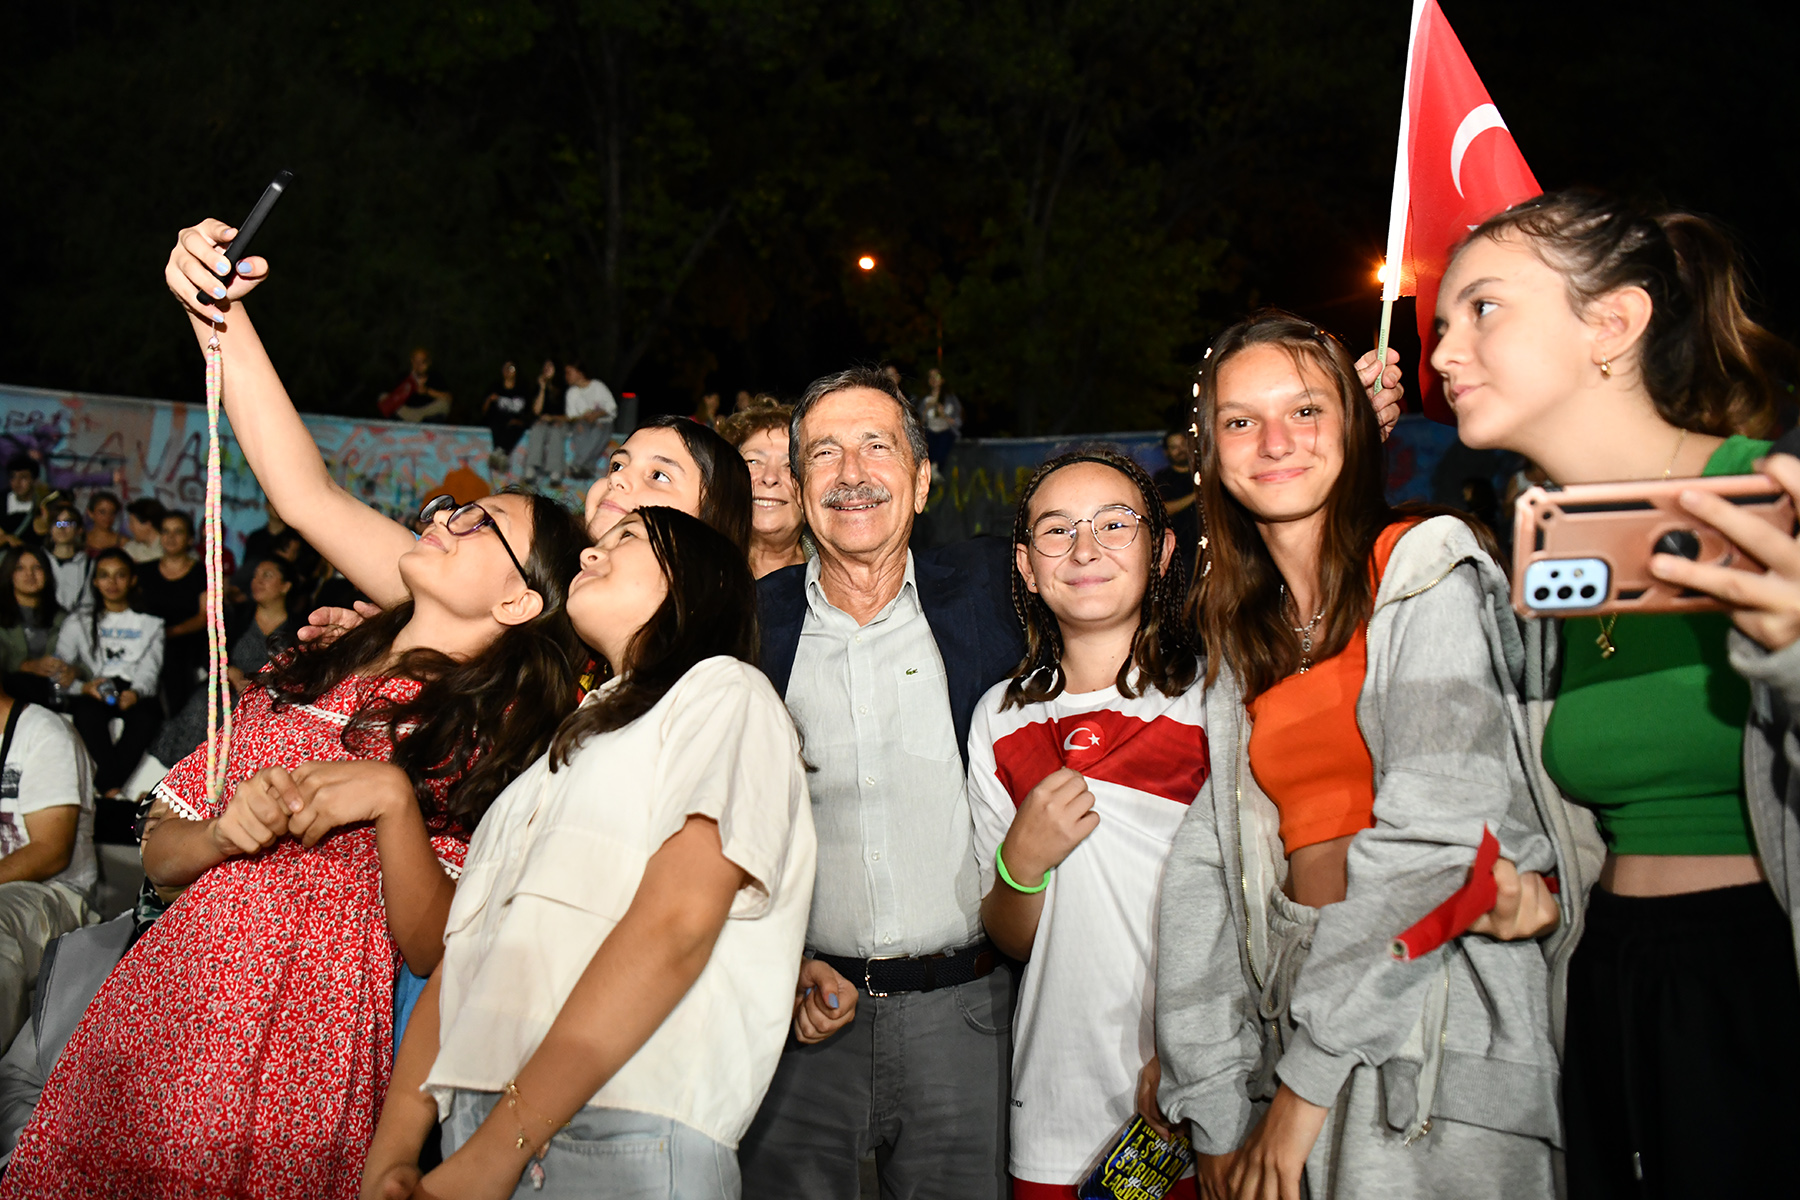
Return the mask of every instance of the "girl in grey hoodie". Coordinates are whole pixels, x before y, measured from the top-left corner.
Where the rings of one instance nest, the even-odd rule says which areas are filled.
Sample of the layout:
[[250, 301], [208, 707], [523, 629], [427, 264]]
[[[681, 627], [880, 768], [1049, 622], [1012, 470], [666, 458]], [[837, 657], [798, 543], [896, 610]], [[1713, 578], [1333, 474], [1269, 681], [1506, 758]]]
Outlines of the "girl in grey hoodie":
[[[1581, 877], [1560, 803], [1547, 803], [1525, 763], [1528, 733], [1513, 679], [1524, 661], [1503, 575], [1470, 527], [1452, 516], [1407, 520], [1384, 504], [1379, 436], [1342, 346], [1300, 318], [1267, 312], [1230, 329], [1215, 342], [1200, 386], [1198, 434], [1209, 547], [1193, 600], [1210, 659], [1206, 714], [1214, 771], [1177, 835], [1162, 891], [1156, 1025], [1165, 1113], [1190, 1129], [1208, 1195], [1300, 1197], [1551, 1196], [1559, 1127], [1551, 997], [1564, 946], [1553, 933], [1563, 918], [1544, 876]], [[1421, 934], [1415, 927], [1455, 896], [1487, 915]]]

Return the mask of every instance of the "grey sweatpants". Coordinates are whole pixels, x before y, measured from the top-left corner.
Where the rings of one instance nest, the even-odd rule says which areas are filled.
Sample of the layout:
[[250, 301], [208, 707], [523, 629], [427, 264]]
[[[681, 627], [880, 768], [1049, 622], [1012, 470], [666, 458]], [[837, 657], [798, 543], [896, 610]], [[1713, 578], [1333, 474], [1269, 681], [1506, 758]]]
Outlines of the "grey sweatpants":
[[[1434, 1117], [1425, 1132], [1410, 1143], [1388, 1118], [1379, 1068], [1358, 1064], [1347, 1079], [1307, 1160], [1306, 1175], [1308, 1200], [1538, 1200], [1552, 1200], [1556, 1196], [1551, 1146], [1542, 1139]], [[1268, 913], [1271, 944], [1279, 948], [1269, 994], [1262, 999], [1266, 1009], [1278, 1010], [1284, 1036], [1293, 1030], [1286, 994], [1308, 956], [1319, 910], [1297, 904], [1278, 891], [1271, 893]]]
[[[535, 1185], [528, 1167], [513, 1194], [521, 1200], [585, 1200], [594, 1196], [614, 1200], [740, 1200], [737, 1165], [732, 1151], [699, 1131], [668, 1118], [627, 1110], [584, 1107], [552, 1138], [539, 1165], [542, 1172], [541, 1186]], [[499, 1100], [499, 1093], [456, 1090], [449, 1115], [443, 1126], [443, 1150], [446, 1157], [467, 1142]]]
[[546, 474], [559, 479], [567, 472], [566, 450], [569, 426], [560, 420], [540, 419], [532, 425], [527, 435], [524, 474], [528, 482]]
[[1307, 1162], [1306, 1175], [1311, 1200], [1436, 1200], [1450, 1196], [1462, 1200], [1549, 1200], [1556, 1195], [1550, 1145], [1539, 1139], [1434, 1117], [1429, 1129], [1409, 1146], [1385, 1118], [1378, 1070], [1368, 1066], [1357, 1066], [1347, 1081]]
[[860, 994], [856, 1019], [828, 1040], [815, 1046], [788, 1045], [758, 1116], [739, 1149], [745, 1200], [858, 1200], [860, 1159], [874, 1151], [883, 1200], [999, 1200], [1009, 1194], [1006, 1131], [1009, 1115], [1011, 1024], [1015, 987], [1010, 969], [1003, 967], [986, 977], [951, 989], [878, 998]]

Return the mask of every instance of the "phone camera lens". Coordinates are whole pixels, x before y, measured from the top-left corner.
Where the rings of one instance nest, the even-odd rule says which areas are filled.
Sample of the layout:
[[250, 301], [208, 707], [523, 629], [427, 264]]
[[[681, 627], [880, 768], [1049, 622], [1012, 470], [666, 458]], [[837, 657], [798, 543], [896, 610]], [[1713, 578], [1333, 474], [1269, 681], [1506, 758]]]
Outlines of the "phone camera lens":
[[1581, 586], [1580, 594], [1583, 599], [1592, 599], [1596, 593], [1596, 587], [1591, 584]]
[[1552, 579], [1560, 578], [1561, 572], [1557, 569], [1552, 569], [1549, 573]]
[[1549, 588], [1545, 586], [1541, 586], [1536, 588], [1533, 594], [1534, 599], [1541, 602], [1549, 599], [1551, 593]]
[[1563, 600], [1567, 600], [1571, 598], [1573, 594], [1573, 589], [1568, 585], [1564, 585], [1559, 587], [1556, 591], [1557, 598]]

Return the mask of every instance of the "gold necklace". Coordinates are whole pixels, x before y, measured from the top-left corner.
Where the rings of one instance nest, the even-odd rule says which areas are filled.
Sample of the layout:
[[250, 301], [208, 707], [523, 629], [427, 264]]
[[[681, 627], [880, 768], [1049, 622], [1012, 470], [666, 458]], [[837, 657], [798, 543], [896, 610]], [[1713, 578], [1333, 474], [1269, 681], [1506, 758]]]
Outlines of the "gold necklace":
[[[1607, 618], [1595, 618], [1600, 627], [1599, 636], [1594, 640], [1600, 649], [1602, 660], [1610, 659], [1618, 649], [1611, 637], [1618, 618], [1616, 611]], [[1671, 477], [1672, 471], [1689, 431], [1684, 428], [1680, 432], [1676, 446], [1661, 477], [1664, 481]]]

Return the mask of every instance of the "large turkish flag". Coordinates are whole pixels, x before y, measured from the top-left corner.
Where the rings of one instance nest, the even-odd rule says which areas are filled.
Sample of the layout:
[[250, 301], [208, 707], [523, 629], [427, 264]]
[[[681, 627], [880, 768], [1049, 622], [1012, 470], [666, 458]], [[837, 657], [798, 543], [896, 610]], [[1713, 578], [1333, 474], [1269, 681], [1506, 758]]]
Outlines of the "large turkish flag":
[[1542, 191], [1436, 0], [1415, 0], [1388, 247], [1388, 264], [1401, 263], [1400, 273], [1389, 272], [1383, 299], [1409, 294], [1417, 296], [1417, 321], [1423, 348], [1418, 379], [1425, 413], [1440, 421], [1454, 422], [1439, 377], [1428, 366], [1436, 341], [1434, 330], [1436, 297], [1452, 248], [1475, 226], [1497, 213]]

